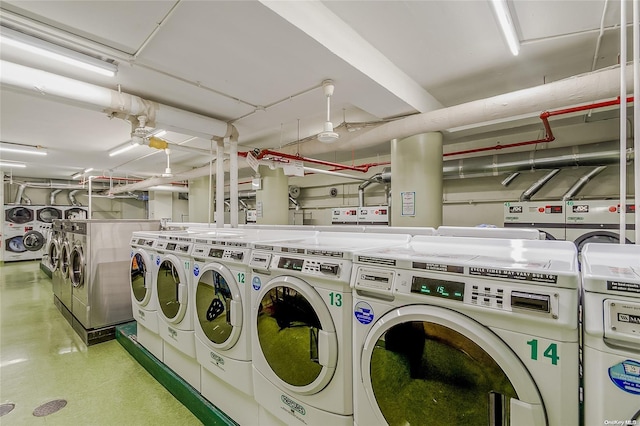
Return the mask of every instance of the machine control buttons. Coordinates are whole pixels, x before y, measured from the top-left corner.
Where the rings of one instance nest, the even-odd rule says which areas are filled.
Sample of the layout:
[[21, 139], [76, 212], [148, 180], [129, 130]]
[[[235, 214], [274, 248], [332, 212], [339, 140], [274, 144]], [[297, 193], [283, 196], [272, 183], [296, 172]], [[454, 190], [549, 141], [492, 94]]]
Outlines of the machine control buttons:
[[482, 306], [491, 307], [501, 309], [505, 308], [504, 307], [503, 303], [504, 299], [504, 288], [493, 288], [489, 286], [484, 286], [472, 285], [472, 291], [471, 304], [479, 304]]
[[338, 273], [339, 265], [337, 264], [320, 264], [320, 271], [322, 272], [329, 273], [335, 275], [339, 274]]

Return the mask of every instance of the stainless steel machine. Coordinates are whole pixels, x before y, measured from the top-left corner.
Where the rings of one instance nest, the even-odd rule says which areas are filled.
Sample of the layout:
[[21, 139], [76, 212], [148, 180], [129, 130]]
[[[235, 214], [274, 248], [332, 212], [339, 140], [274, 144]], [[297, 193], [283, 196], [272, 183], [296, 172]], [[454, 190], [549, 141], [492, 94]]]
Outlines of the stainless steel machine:
[[129, 283], [130, 240], [133, 231], [160, 230], [160, 221], [154, 220], [69, 220], [70, 228], [65, 234], [70, 247], [68, 267], [70, 284], [72, 288], [72, 295], [70, 309], [73, 315], [71, 324], [87, 345], [111, 339], [115, 334], [115, 325], [133, 320]]

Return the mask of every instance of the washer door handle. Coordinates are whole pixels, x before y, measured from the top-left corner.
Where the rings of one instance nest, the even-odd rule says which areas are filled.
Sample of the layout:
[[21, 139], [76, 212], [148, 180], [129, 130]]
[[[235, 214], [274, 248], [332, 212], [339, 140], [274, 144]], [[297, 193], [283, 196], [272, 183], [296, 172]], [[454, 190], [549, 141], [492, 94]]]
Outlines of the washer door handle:
[[152, 273], [149, 271], [148, 270], [145, 274], [144, 283], [144, 287], [145, 289], [149, 289], [151, 287]]
[[242, 324], [242, 306], [240, 301], [231, 300], [229, 308], [230, 316], [229, 321], [230, 319], [230, 324], [234, 327], [240, 327]]
[[178, 286], [178, 301], [180, 304], [184, 304], [187, 300], [187, 288], [185, 284], [183, 283], [179, 283]]
[[319, 329], [318, 338], [318, 363], [328, 368], [335, 368], [337, 363], [337, 338], [335, 333], [327, 332]]

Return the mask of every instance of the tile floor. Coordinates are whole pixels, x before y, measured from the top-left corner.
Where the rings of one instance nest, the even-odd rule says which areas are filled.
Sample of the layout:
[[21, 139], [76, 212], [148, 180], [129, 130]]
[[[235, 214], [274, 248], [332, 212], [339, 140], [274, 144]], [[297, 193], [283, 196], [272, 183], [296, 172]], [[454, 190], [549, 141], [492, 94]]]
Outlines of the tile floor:
[[[15, 403], [15, 409], [0, 418], [0, 425], [155, 425], [198, 425], [203, 424], [161, 385], [115, 340], [86, 347], [54, 305], [51, 281], [39, 268], [39, 261], [0, 263], [0, 404]], [[32, 413], [35, 407], [55, 399], [65, 399], [69, 403], [58, 412], [42, 417], [35, 417]]]

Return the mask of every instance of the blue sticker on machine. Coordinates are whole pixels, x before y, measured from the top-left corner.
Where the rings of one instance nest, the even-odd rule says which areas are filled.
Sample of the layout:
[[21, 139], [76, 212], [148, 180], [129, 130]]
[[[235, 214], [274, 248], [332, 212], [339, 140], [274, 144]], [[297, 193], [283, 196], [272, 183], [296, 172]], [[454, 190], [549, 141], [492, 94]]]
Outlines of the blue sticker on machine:
[[354, 308], [354, 314], [356, 319], [361, 323], [365, 325], [370, 324], [374, 318], [374, 314], [373, 309], [368, 303], [361, 301], [356, 304]]
[[160, 264], [160, 258], [158, 255], [156, 258], [156, 265], [159, 266]]
[[199, 273], [199, 266], [196, 264], [195, 264], [193, 269], [193, 273], [195, 277], [198, 277]]
[[252, 278], [252, 286], [254, 290], [259, 290], [261, 287], [261, 282], [260, 277], [256, 277], [258, 276]]
[[640, 362], [633, 360], [626, 360], [613, 366], [608, 370], [610, 378], [615, 385], [622, 390], [628, 393], [636, 395], [640, 395]]

